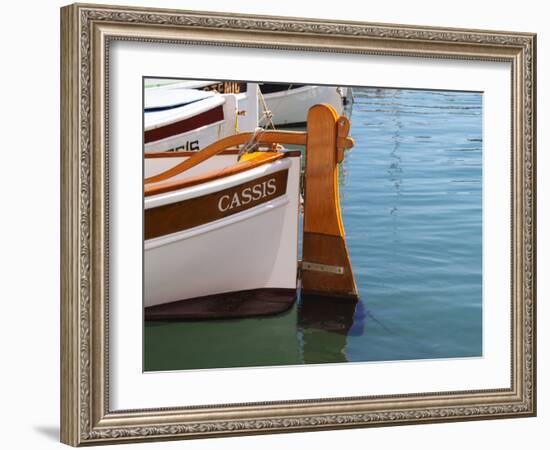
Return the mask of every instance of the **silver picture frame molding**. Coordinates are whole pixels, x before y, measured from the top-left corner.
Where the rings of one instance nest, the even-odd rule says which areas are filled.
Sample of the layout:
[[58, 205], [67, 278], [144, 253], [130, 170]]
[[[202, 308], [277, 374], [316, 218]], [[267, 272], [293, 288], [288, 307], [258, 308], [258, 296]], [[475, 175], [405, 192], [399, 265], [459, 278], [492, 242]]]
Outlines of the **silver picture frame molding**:
[[[533, 416], [536, 410], [536, 34], [349, 22], [295, 18], [75, 4], [61, 8], [61, 441], [74, 446], [152, 440], [191, 438], [407, 424]], [[109, 409], [108, 257], [109, 253], [108, 228], [108, 84], [109, 44], [115, 40], [278, 49], [307, 51], [509, 62], [512, 68], [512, 102], [511, 245], [512, 249], [511, 324], [511, 388], [491, 390], [303, 400], [147, 410], [113, 411]]]

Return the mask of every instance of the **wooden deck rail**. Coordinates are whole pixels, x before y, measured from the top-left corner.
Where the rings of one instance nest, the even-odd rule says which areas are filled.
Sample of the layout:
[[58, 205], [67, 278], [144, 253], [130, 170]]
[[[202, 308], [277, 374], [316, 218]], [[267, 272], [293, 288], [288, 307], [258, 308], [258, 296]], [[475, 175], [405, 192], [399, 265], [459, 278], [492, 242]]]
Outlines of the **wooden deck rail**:
[[[244, 144], [251, 140], [255, 134], [251, 132], [247, 132], [229, 136], [217, 141], [198, 152], [186, 160], [163, 172], [154, 176], [144, 179], [145, 184], [154, 183], [164, 181], [189, 169], [224, 151], [229, 148]], [[259, 144], [269, 144], [274, 143], [304, 145], [306, 144], [306, 132], [276, 131], [262, 131], [257, 136], [255, 142]]]

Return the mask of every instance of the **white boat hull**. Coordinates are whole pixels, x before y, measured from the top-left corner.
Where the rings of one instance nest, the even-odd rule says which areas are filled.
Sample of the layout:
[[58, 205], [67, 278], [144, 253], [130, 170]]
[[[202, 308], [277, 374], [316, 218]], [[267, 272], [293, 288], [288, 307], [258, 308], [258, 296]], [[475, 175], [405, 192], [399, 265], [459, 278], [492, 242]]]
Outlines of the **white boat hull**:
[[[229, 135], [235, 134], [238, 125], [237, 112], [237, 100], [235, 95], [231, 94], [223, 95], [223, 116], [222, 120], [197, 128], [187, 131], [183, 133], [173, 134], [164, 138], [145, 143], [144, 148], [144, 152], [183, 151], [199, 151], [211, 144]], [[145, 131], [148, 132], [147, 125]]]
[[297, 277], [298, 220], [300, 161], [299, 157], [287, 157], [232, 176], [176, 191], [145, 198], [145, 209], [217, 193], [225, 189], [243, 184], [288, 169], [288, 176], [285, 194], [238, 213], [182, 231], [146, 240], [144, 247], [144, 272], [145, 278], [144, 301], [146, 307], [219, 294], [266, 288], [296, 289]]
[[230, 134], [226, 123], [223, 121], [192, 130], [192, 131], [176, 135], [157, 141], [145, 144], [144, 148], [145, 152], [181, 151], [199, 151], [218, 140]]
[[[338, 115], [342, 115], [344, 108], [343, 97], [339, 88], [331, 86], [306, 86], [298, 88], [263, 95], [268, 109], [271, 112], [274, 125], [281, 126], [292, 124], [302, 124], [306, 122], [309, 109], [314, 105], [323, 103], [332, 105], [335, 109]], [[259, 112], [259, 125], [264, 127], [270, 124], [263, 114], [264, 109], [260, 101]]]

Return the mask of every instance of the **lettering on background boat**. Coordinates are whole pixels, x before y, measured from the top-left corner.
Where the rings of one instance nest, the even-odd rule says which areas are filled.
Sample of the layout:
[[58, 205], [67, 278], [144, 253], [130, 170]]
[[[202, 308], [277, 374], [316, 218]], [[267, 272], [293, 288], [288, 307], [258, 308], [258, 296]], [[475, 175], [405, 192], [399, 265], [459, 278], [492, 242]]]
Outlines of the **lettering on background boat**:
[[[338, 188], [338, 163], [344, 159], [344, 149], [352, 147], [354, 141], [347, 136], [349, 129], [349, 120], [343, 116], [339, 117], [334, 108], [329, 105], [315, 105], [308, 111], [304, 199], [303, 258], [308, 264], [303, 265], [301, 272], [302, 290], [305, 295], [358, 298], [356, 285], [346, 245], [344, 228], [341, 215]], [[338, 270], [320, 270], [318, 269], [337, 266]]]
[[145, 240], [178, 232], [208, 223], [249, 209], [284, 195], [287, 189], [288, 169], [264, 176], [252, 181], [200, 197], [190, 199], [145, 210]]
[[240, 83], [236, 82], [225, 82], [224, 85], [224, 93], [231, 93], [236, 94], [240, 93]]
[[199, 141], [200, 140], [194, 140], [192, 141], [186, 141], [186, 143], [185, 144], [172, 149], [168, 150], [168, 152], [173, 152], [190, 151], [195, 152], [200, 150]]
[[215, 91], [222, 94], [237, 94], [241, 92], [242, 83], [238, 82], [220, 82], [218, 83], [214, 83], [203, 87], [202, 90], [207, 91]]
[[[170, 158], [187, 157], [191, 156], [196, 153], [195, 151], [175, 149], [168, 151], [147, 151], [143, 154], [145, 159], [156, 158]], [[240, 152], [240, 150], [236, 148], [225, 150], [218, 155], [238, 155]]]

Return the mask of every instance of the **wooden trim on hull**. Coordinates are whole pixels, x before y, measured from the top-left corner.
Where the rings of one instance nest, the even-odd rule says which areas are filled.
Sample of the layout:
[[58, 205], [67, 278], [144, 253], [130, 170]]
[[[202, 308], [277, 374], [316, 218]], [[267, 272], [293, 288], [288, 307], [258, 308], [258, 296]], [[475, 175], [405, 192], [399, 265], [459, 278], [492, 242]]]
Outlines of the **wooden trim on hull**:
[[218, 294], [184, 300], [144, 308], [144, 317], [146, 321], [163, 320], [202, 320], [225, 319], [270, 315], [281, 313], [291, 308], [297, 297], [297, 289], [281, 288], [264, 288]]
[[220, 170], [211, 171], [192, 177], [187, 178], [180, 180], [166, 182], [146, 187], [144, 191], [144, 196], [147, 197], [173, 191], [192, 186], [205, 183], [247, 171], [259, 166], [273, 162], [284, 157], [283, 153], [263, 152], [252, 159], [238, 163]]
[[[144, 153], [144, 159], [167, 158], [190, 157], [197, 153], [197, 151], [177, 150], [169, 150], [165, 151], [153, 151]], [[218, 155], [235, 155], [239, 154], [239, 149], [235, 148], [233, 149], [226, 149]]]
[[284, 195], [287, 189], [288, 169], [266, 175], [236, 186], [206, 195], [144, 210], [144, 239], [146, 240], [174, 233], [202, 225], [236, 214], [267, 202]]
[[[195, 151], [189, 151], [179, 150], [175, 151], [171, 150], [166, 151], [144, 152], [144, 159], [169, 158], [190, 157], [199, 152]], [[240, 149], [236, 148], [229, 148], [217, 154], [217, 156], [228, 155], [237, 155], [240, 153]], [[297, 157], [301, 156], [301, 152], [298, 150], [282, 150], [281, 153], [283, 153], [285, 157]], [[260, 146], [257, 151], [273, 151], [272, 146], [267, 147]]]

